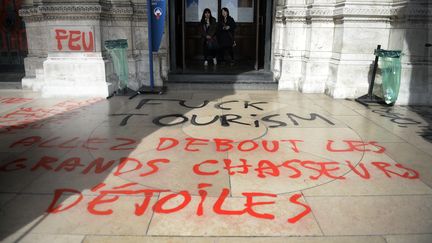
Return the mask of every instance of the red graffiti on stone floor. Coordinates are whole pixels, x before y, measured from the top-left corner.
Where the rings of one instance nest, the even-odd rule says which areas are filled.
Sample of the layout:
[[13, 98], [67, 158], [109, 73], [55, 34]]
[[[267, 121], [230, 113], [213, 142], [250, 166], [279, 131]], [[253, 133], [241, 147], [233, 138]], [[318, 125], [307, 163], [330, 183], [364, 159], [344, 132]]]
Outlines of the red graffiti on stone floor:
[[80, 101], [75, 101], [71, 100], [58, 103], [53, 106], [46, 108], [25, 107], [21, 107], [15, 110], [4, 115], [0, 116], [0, 133], [12, 133], [17, 130], [27, 129], [38, 129], [47, 125], [48, 124], [61, 124], [66, 121], [77, 115], [79, 111], [78, 109], [93, 104], [102, 100], [103, 99], [97, 98], [94, 98], [86, 100]]
[[67, 150], [79, 148], [85, 149], [91, 151], [101, 150], [122, 151], [131, 151], [135, 149], [138, 144], [138, 141], [134, 139], [118, 137], [109, 139], [107, 138], [91, 137], [93, 138], [83, 138], [79, 137], [65, 138], [60, 136], [45, 138], [40, 137], [42, 136], [30, 136], [18, 140], [9, 145], [9, 148], [14, 148], [33, 147], [40, 148], [59, 149], [57, 150], [65, 149]]
[[[291, 139], [289, 140], [274, 140], [270, 141], [266, 140], [259, 142], [252, 140], [244, 140], [235, 142], [234, 140], [222, 138], [215, 138], [211, 140], [207, 139], [189, 138], [185, 138], [185, 144], [180, 145], [184, 151], [189, 152], [198, 152], [202, 151], [199, 148], [203, 146], [214, 146], [214, 151], [219, 152], [230, 152], [234, 151], [247, 152], [251, 152], [256, 150], [259, 148], [263, 149], [265, 152], [269, 152], [273, 153], [279, 151], [281, 144], [288, 144], [291, 150], [298, 153], [299, 151], [297, 144], [304, 141], [302, 140]], [[161, 137], [159, 143], [157, 147], [157, 151], [165, 151], [176, 147], [181, 143], [178, 139], [166, 137]]]
[[[97, 215], [111, 215], [115, 211], [108, 206], [120, 200], [120, 196], [134, 195], [132, 196], [144, 196], [142, 203], [134, 205], [134, 213], [137, 217], [143, 215], [150, 207], [154, 213], [163, 214], [171, 214], [179, 212], [191, 205], [192, 197], [191, 193], [187, 191], [173, 192], [169, 190], [165, 190], [141, 188], [130, 188], [140, 186], [136, 183], [130, 183], [107, 190], [102, 190], [106, 185], [102, 183], [93, 188], [91, 191], [100, 193], [97, 196], [87, 202], [87, 210], [90, 214]], [[227, 216], [236, 215], [247, 215], [254, 218], [271, 220], [275, 219], [275, 214], [259, 212], [256, 208], [259, 206], [275, 204], [278, 195], [272, 193], [246, 192], [242, 193], [245, 199], [243, 206], [237, 209], [227, 209], [226, 205], [231, 191], [227, 188], [223, 188], [219, 195], [214, 203], [207, 202], [207, 192], [203, 189], [202, 185], [199, 185], [200, 191], [199, 203], [195, 210], [195, 215], [199, 217], [213, 213], [217, 215], [223, 215]], [[55, 214], [70, 210], [80, 204], [84, 200], [84, 195], [75, 189], [63, 188], [55, 191], [53, 200], [47, 210], [48, 213]], [[293, 224], [308, 215], [311, 211], [310, 207], [306, 204], [298, 200], [303, 196], [300, 194], [294, 194], [289, 198], [289, 202], [294, 205], [300, 205], [299, 213], [294, 216], [287, 219], [287, 222]], [[78, 196], [66, 204], [59, 203], [61, 197], [65, 194], [72, 194]], [[152, 198], [157, 193], [163, 193], [154, 203], [151, 207], [150, 203]], [[212, 204], [212, 212], [206, 212], [204, 208], [205, 204]], [[178, 205], [172, 206], [171, 201], [179, 201]], [[104, 210], [98, 209], [99, 205], [104, 205]], [[259, 198], [269, 198], [264, 201], [259, 200]], [[206, 184], [206, 188], [211, 187], [211, 184]]]
[[[188, 161], [192, 175], [199, 176], [214, 176], [220, 174], [226, 174], [234, 176], [252, 175], [259, 179], [278, 177], [284, 177], [301, 180], [305, 179], [316, 180], [322, 179], [345, 180], [344, 173], [351, 171], [362, 179], [369, 180], [372, 176], [370, 171], [378, 172], [389, 178], [419, 179], [419, 173], [399, 163], [391, 163], [384, 161], [369, 161], [368, 165], [361, 161], [354, 162], [349, 160], [338, 161], [324, 160], [298, 159], [298, 155], [303, 149], [305, 141], [295, 139], [263, 141], [246, 140], [237, 142], [225, 138], [205, 139], [187, 138], [183, 140], [173, 138], [161, 137], [154, 152], [162, 154], [156, 158], [150, 158], [145, 155], [146, 159], [125, 156], [119, 159], [112, 159], [101, 156], [90, 160], [78, 157], [60, 158], [49, 156], [43, 156], [39, 159], [22, 157], [0, 164], [0, 172], [8, 172], [22, 170], [38, 171], [42, 170], [54, 172], [67, 171], [65, 172], [80, 171], [83, 175], [92, 172], [97, 174], [109, 171], [116, 176], [128, 174], [135, 174], [141, 177], [152, 175], [159, 171], [160, 167], [166, 167], [173, 163], [164, 156], [164, 152], [178, 148], [182, 149], [185, 153], [198, 153], [205, 147], [210, 147], [212, 151], [219, 153], [234, 152], [251, 152], [259, 149], [269, 154], [269, 158], [259, 159], [241, 158], [235, 159], [218, 159], [210, 158], [199, 161]], [[50, 149], [63, 150], [82, 149], [91, 152], [98, 152], [102, 154], [106, 151], [117, 152], [127, 152], [134, 151], [139, 143], [137, 139], [117, 137], [113, 138], [106, 138], [92, 137], [85, 139], [78, 137], [66, 138], [62, 137], [44, 138], [40, 136], [29, 136], [13, 142], [7, 147], [11, 149]], [[368, 142], [349, 140], [338, 141], [328, 140], [322, 147], [330, 153], [345, 153], [347, 156], [354, 152], [373, 153], [380, 154], [384, 152], [385, 148], [374, 141]], [[276, 152], [288, 152], [292, 153], [285, 154], [286, 158], [275, 160], [271, 156]], [[268, 144], [272, 144], [272, 148], [268, 148]]]
[[[201, 181], [197, 186], [198, 194], [193, 196], [190, 190], [179, 190], [175, 192], [168, 188], [146, 187], [137, 183], [140, 178], [150, 178], [157, 181], [161, 173], [172, 172], [174, 160], [168, 158], [168, 154], [184, 153], [181, 163], [191, 172], [183, 176], [194, 177], [199, 181], [222, 174], [234, 177], [249, 176], [255, 183], [274, 178], [290, 179], [298, 182], [313, 181], [348, 180], [347, 173], [352, 171], [351, 175], [365, 181], [379, 177], [391, 180], [415, 180], [420, 178], [420, 173], [416, 170], [400, 163], [384, 161], [317, 160], [299, 159], [309, 142], [298, 139], [272, 140], [253, 140], [235, 141], [224, 138], [209, 139], [161, 137], [154, 145], [152, 157], [147, 154], [142, 157], [126, 156], [115, 159], [104, 157], [86, 158], [68, 156], [61, 158], [52, 156], [28, 157], [22, 156], [0, 164], [0, 173], [45, 172], [58, 174], [69, 173], [78, 173], [82, 175], [92, 175], [103, 174], [130, 180], [134, 182], [106, 189], [108, 185], [101, 183], [91, 188], [98, 196], [87, 197], [80, 191], [73, 188], [62, 188], [55, 190], [53, 199], [47, 210], [48, 213], [55, 214], [66, 212], [84, 204], [90, 214], [99, 216], [115, 214], [115, 204], [125, 196], [141, 196], [141, 202], [133, 204], [135, 216], [140, 216], [149, 211], [159, 214], [174, 214], [193, 208], [197, 217], [213, 215], [232, 216], [242, 215], [262, 220], [275, 220], [276, 216], [267, 210], [277, 202], [285, 201], [297, 211], [286, 213], [291, 215], [285, 221], [290, 224], [297, 223], [310, 214], [311, 209], [299, 193], [284, 197], [273, 193], [252, 191], [240, 193], [245, 203], [237, 208], [232, 208], [229, 188], [221, 188], [216, 198], [208, 199], [208, 190], [212, 185]], [[29, 136], [10, 143], [9, 149], [27, 149], [34, 150], [53, 149], [84, 150], [102, 155], [106, 152], [114, 153], [129, 153], [137, 149], [139, 144], [138, 139], [117, 137], [113, 138], [86, 138], [74, 137], [70, 138], [60, 137], [44, 138], [40, 136]], [[326, 140], [319, 149], [335, 155], [372, 154], [382, 154], [386, 151], [385, 147], [374, 141], [340, 140], [342, 141]], [[209, 158], [192, 161], [186, 154], [204, 153], [210, 148]], [[211, 155], [224, 154], [233, 152], [240, 158], [211, 158]], [[241, 157], [256, 151], [267, 154], [268, 158]], [[287, 158], [277, 160], [272, 157], [278, 152], [283, 152]], [[62, 105], [73, 111], [75, 105]], [[65, 201], [61, 201], [66, 195], [71, 197]]]
[[29, 102], [34, 100], [31, 98], [26, 98], [8, 97], [0, 97], [0, 104], [4, 104], [8, 105], [15, 104], [21, 104]]
[[[265, 140], [258, 141], [252, 140], [247, 140], [235, 141], [231, 139], [219, 138], [210, 139], [188, 138], [180, 140], [175, 138], [165, 137], [159, 138], [159, 143], [157, 147], [157, 151], [166, 151], [180, 146], [185, 152], [201, 152], [200, 148], [205, 147], [212, 146], [215, 152], [250, 152], [258, 150], [273, 153], [283, 151], [290, 150], [296, 153], [300, 152], [299, 146], [305, 141], [297, 139]], [[344, 140], [336, 142], [332, 140], [327, 140], [326, 150], [333, 153], [348, 152], [368, 152], [380, 154], [385, 153], [385, 148], [374, 141], [364, 142], [366, 141], [348, 140]], [[290, 147], [283, 147], [287, 145]]]
[[[332, 161], [318, 161], [291, 159], [280, 162], [273, 162], [270, 160], [259, 160], [256, 167], [248, 163], [247, 159], [240, 159], [239, 162], [228, 159], [221, 161], [211, 159], [195, 163], [190, 170], [193, 175], [200, 176], [214, 176], [222, 173], [226, 173], [232, 176], [238, 176], [251, 174], [260, 179], [276, 177], [283, 177], [300, 180], [308, 179], [312, 180], [327, 179], [345, 180], [346, 178], [340, 174], [346, 171], [341, 169], [341, 166], [345, 166], [351, 170], [362, 179], [367, 180], [372, 178], [370, 171], [379, 172], [389, 178], [417, 179], [420, 177], [419, 172], [400, 163], [393, 163], [381, 161], [373, 161], [367, 165], [361, 162], [356, 165], [349, 161], [343, 163]], [[172, 162], [166, 158], [157, 158], [147, 159], [144, 161], [136, 158], [126, 157], [116, 160], [100, 157], [90, 160], [86, 160], [79, 157], [59, 158], [48, 156], [44, 156], [38, 159], [22, 157], [0, 164], [0, 172], [14, 172], [24, 170], [32, 171], [69, 172], [79, 171], [83, 174], [90, 174], [111, 173], [115, 176], [130, 174], [136, 174], [141, 177], [148, 176], [154, 174], [160, 170], [162, 166], [166, 167]], [[218, 164], [224, 165], [222, 172], [216, 168]], [[254, 161], [254, 165], [258, 161]]]

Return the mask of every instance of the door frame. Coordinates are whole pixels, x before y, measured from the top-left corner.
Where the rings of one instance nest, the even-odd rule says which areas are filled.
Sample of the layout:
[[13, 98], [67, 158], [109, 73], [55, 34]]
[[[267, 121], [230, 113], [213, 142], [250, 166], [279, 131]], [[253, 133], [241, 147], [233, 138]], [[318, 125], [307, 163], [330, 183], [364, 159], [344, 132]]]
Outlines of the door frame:
[[[182, 33], [177, 33], [176, 28], [177, 23], [176, 14], [176, 0], [168, 0], [169, 18], [169, 34], [170, 72], [174, 72], [174, 73], [178, 71], [177, 58], [177, 48], [182, 48], [182, 55], [183, 65], [181, 69], [185, 69], [184, 50], [184, 41], [185, 35], [184, 30], [185, 18], [184, 20], [185, 12], [185, 7], [184, 0], [181, 0], [183, 6], [177, 11], [182, 11], [183, 18], [181, 19], [182, 25]], [[266, 3], [266, 11], [264, 16], [265, 20], [264, 47], [264, 63], [263, 68], [265, 72], [270, 72], [271, 64], [271, 46], [272, 40], [273, 14], [274, 0], [269, 1], [267, 0]], [[176, 40], [180, 35], [182, 39], [182, 46], [176, 46]], [[260, 19], [257, 15], [257, 24], [259, 24]], [[259, 33], [259, 27], [257, 30], [257, 36]], [[260, 6], [257, 6], [258, 11]]]

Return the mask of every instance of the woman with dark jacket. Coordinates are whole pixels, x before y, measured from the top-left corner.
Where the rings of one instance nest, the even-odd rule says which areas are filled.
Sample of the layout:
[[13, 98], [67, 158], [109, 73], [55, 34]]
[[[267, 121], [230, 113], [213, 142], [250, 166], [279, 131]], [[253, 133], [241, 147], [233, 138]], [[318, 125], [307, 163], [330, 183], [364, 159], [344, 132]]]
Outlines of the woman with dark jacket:
[[202, 15], [200, 29], [201, 27], [201, 34], [203, 41], [204, 66], [208, 66], [209, 57], [214, 59], [213, 60], [213, 64], [216, 65], [217, 61], [216, 57], [218, 46], [216, 35], [217, 31], [217, 24], [216, 20], [213, 16], [212, 18], [211, 10], [207, 8], [204, 10]]
[[235, 46], [234, 33], [234, 32], [236, 28], [236, 24], [234, 20], [229, 14], [229, 10], [227, 8], [223, 8], [222, 7], [220, 20], [218, 24], [218, 41], [220, 49], [219, 57], [220, 61], [224, 62], [224, 56], [226, 51], [228, 52], [231, 58], [231, 64], [234, 64], [234, 58], [233, 47]]

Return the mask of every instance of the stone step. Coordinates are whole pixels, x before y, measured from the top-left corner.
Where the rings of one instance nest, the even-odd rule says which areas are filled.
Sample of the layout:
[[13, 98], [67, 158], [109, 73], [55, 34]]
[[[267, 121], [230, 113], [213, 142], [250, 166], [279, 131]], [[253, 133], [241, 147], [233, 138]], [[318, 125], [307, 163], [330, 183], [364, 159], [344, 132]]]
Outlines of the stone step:
[[273, 77], [273, 73], [260, 71], [251, 71], [239, 74], [168, 74], [168, 81], [164, 84], [170, 89], [176, 89], [189, 90], [200, 89], [198, 90], [207, 89], [230, 90], [278, 90], [278, 82], [274, 81]]
[[22, 87], [21, 82], [0, 82], [0, 90], [15, 89], [22, 89]]
[[273, 78], [273, 73], [269, 72], [257, 71], [252, 71], [243, 73], [235, 74], [175, 74], [172, 73], [168, 75], [168, 83], [200, 83], [205, 84], [211, 82], [211, 83], [226, 84], [237, 84], [241, 83], [248, 84], [277, 84]]
[[278, 90], [278, 83], [233, 83], [229, 84], [225, 83], [213, 83], [209, 82], [205, 83], [181, 83], [167, 82], [166, 85], [168, 88], [168, 90]]

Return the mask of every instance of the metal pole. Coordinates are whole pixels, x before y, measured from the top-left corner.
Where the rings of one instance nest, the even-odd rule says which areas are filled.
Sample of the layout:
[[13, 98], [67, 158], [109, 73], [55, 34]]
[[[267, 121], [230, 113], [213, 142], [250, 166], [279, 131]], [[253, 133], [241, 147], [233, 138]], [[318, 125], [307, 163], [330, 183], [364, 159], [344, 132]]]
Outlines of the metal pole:
[[154, 81], [153, 62], [153, 57], [152, 38], [152, 21], [151, 4], [152, 0], [147, 0], [147, 5], [148, 25], [148, 44], [149, 58], [150, 84], [151, 90], [155, 89], [154, 88]]
[[185, 25], [186, 19], [185, 15], [186, 9], [185, 4], [186, 4], [185, 0], [183, 0], [182, 3], [182, 17], [181, 21], [182, 27], [182, 70], [183, 73], [186, 69], [186, 57], [185, 48], [186, 50], [185, 43]]
[[255, 56], [255, 62], [254, 69], [257, 70], [258, 70], [259, 66], [259, 46], [260, 22], [260, 0], [257, 0], [256, 2], [256, 6], [255, 6], [257, 10], [256, 11], [256, 37]]
[[[375, 60], [373, 70], [371, 82], [369, 87], [368, 94], [369, 98], [372, 98], [373, 96], [373, 91], [375, 79], [376, 74], [378, 65], [379, 56], [377, 55], [375, 55]], [[381, 45], [377, 45], [377, 50], [379, 50], [381, 49]]]

